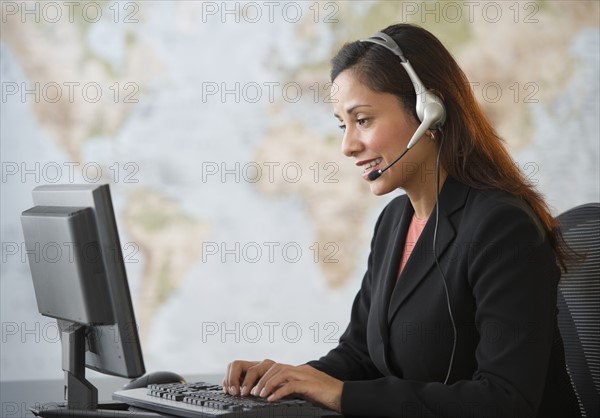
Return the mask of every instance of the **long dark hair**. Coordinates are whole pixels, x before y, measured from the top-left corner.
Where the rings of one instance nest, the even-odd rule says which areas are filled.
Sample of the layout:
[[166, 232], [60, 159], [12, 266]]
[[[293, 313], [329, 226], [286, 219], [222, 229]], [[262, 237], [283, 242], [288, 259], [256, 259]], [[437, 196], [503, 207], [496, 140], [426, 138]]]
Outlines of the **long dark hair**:
[[[382, 31], [393, 38], [400, 47], [425, 86], [440, 95], [444, 101], [447, 113], [443, 134], [446, 138], [441, 154], [441, 164], [450, 176], [474, 188], [481, 189], [500, 189], [519, 197], [529, 205], [547, 232], [551, 246], [561, 266], [565, 270], [565, 262], [570, 256], [560, 234], [558, 222], [551, 214], [542, 196], [517, 167], [497, 133], [477, 103], [467, 78], [450, 53], [436, 37], [423, 28], [408, 24], [397, 24], [388, 27]], [[334, 81], [341, 72], [351, 68], [356, 77], [373, 91], [394, 94], [418, 122], [415, 110], [416, 96], [414, 87], [406, 72], [400, 67], [399, 58], [386, 49], [373, 43], [357, 41], [345, 44], [332, 60], [331, 80]]]

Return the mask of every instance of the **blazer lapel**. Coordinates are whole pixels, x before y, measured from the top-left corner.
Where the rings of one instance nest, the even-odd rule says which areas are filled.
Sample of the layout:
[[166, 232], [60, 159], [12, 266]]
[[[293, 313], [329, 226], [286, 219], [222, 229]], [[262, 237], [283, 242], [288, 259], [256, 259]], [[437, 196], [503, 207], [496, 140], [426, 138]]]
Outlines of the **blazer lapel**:
[[[388, 307], [389, 307], [386, 317], [388, 324], [392, 321], [394, 316], [405, 301], [435, 265], [435, 259], [433, 253], [433, 239], [435, 227], [435, 207], [401, 274], [397, 284], [393, 289]], [[439, 197], [440, 206], [439, 211], [439, 219], [436, 243], [436, 251], [438, 259], [441, 259], [446, 250], [454, 239], [456, 232], [450, 218], [454, 212], [464, 206], [469, 188], [465, 185], [447, 177]], [[406, 230], [400, 239], [405, 240]], [[396, 264], [396, 269], [400, 266]]]
[[385, 375], [391, 375], [386, 355], [389, 341], [388, 309], [392, 292], [396, 284], [399, 264], [405, 241], [405, 237], [414, 211], [408, 199], [406, 199], [406, 203], [402, 209], [399, 220], [391, 234], [393, 238], [393, 245], [387, 249], [382, 265], [386, 267], [381, 271], [381, 280], [379, 280], [376, 290], [377, 310], [378, 322], [381, 339], [381, 344], [378, 349], [380, 355], [371, 356], [381, 372]]
[[380, 300], [379, 307], [381, 308], [380, 317], [380, 327], [383, 335], [388, 336], [388, 326], [387, 313], [392, 293], [396, 285], [399, 266], [405, 242], [405, 237], [413, 215], [414, 211], [408, 199], [406, 199], [406, 203], [400, 219], [393, 233], [394, 239], [394, 243], [391, 249], [386, 255], [386, 259], [384, 262], [387, 268], [384, 274], [384, 279], [381, 284], [380, 295]]

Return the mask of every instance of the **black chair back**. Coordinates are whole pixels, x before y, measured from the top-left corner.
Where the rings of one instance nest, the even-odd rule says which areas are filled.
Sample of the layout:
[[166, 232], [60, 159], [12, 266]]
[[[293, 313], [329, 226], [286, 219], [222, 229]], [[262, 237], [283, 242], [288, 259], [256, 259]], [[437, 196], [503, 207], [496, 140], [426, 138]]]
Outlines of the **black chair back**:
[[565, 357], [569, 374], [578, 398], [583, 417], [600, 417], [600, 203], [592, 203], [579, 206], [565, 212], [558, 217], [564, 240], [582, 259], [569, 264], [559, 283], [557, 302], [559, 310], [558, 323], [565, 347]]

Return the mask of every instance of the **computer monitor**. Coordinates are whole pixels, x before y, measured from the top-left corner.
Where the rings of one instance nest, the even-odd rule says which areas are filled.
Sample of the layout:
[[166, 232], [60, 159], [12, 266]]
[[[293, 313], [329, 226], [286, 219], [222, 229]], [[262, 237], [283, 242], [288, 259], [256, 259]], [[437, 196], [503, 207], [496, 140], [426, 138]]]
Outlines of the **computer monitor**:
[[44, 185], [36, 188], [32, 191], [34, 207], [22, 213], [21, 219], [27, 252], [39, 311], [43, 315], [56, 318], [61, 332], [62, 356], [62, 367], [65, 372], [65, 393], [67, 400], [66, 408], [93, 410], [97, 408], [97, 390], [85, 378], [85, 367], [107, 374], [131, 378], [141, 376], [145, 372], [143, 360], [110, 193], [108, 185], [70, 185]]

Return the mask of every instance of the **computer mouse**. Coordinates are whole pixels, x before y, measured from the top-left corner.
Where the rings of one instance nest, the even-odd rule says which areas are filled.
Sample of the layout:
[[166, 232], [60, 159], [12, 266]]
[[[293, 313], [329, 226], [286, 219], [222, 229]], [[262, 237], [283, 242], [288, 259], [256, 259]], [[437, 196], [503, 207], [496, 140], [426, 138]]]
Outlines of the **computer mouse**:
[[144, 388], [151, 384], [174, 383], [185, 383], [185, 379], [179, 375], [173, 372], [163, 371], [159, 371], [146, 374], [138, 378], [134, 379], [123, 386], [124, 391], [125, 390], [140, 388]]

